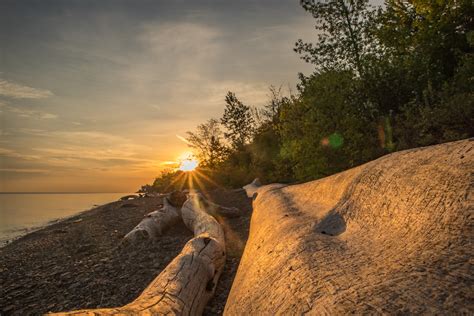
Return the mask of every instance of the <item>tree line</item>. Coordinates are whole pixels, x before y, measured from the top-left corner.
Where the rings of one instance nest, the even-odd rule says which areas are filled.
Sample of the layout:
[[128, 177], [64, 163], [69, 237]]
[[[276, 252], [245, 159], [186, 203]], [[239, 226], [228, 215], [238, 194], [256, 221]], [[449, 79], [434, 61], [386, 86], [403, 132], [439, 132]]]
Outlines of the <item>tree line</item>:
[[[474, 106], [473, 89], [474, 67], [473, 56], [474, 36], [473, 27], [474, 5], [472, 0], [386, 0], [383, 7], [374, 7], [366, 0], [301, 0], [301, 7], [314, 17], [317, 37], [313, 44], [298, 39], [293, 50], [305, 61], [314, 65], [314, 72], [307, 75], [300, 73], [296, 92], [285, 92], [280, 88], [270, 87], [270, 101], [261, 109], [242, 103], [232, 91], [226, 95], [223, 116], [219, 119], [210, 119], [187, 134], [187, 139], [200, 160], [200, 169], [212, 182], [222, 186], [237, 187], [258, 177], [264, 182], [302, 182], [324, 177], [361, 164], [390, 152], [472, 137], [474, 133]], [[167, 171], [155, 180], [155, 187], [168, 188], [179, 172]]]

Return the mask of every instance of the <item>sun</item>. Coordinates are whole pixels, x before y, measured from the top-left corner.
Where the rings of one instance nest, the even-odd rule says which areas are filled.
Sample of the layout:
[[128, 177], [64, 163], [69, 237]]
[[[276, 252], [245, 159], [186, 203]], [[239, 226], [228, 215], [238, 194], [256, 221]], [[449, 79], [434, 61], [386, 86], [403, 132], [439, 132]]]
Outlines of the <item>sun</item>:
[[199, 161], [195, 158], [194, 154], [189, 152], [186, 152], [179, 156], [178, 160], [179, 164], [179, 165], [178, 169], [182, 171], [194, 171], [199, 164]]
[[199, 163], [197, 160], [191, 159], [193, 160], [184, 160], [180, 162], [180, 165], [178, 169], [182, 171], [191, 171], [195, 170]]

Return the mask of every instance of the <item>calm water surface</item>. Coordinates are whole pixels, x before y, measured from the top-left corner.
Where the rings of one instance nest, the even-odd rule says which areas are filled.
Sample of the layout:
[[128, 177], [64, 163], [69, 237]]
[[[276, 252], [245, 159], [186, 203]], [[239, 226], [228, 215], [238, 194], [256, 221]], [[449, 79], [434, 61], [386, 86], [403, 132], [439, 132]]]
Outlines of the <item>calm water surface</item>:
[[0, 194], [0, 247], [7, 240], [17, 237], [44, 225], [54, 220], [71, 216], [91, 208], [95, 205], [99, 205], [114, 201], [125, 195], [131, 193], [101, 193], [45, 194], [44, 193], [38, 194], [6, 194]]

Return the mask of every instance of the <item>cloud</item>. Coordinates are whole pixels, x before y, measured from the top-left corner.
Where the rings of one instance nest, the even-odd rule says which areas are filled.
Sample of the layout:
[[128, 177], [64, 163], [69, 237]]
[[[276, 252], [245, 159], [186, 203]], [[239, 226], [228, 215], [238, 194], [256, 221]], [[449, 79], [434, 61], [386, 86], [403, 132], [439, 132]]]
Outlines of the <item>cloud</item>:
[[48, 173], [49, 171], [50, 170], [42, 169], [37, 169], [19, 168], [0, 168], [0, 172], [19, 173]]
[[[43, 119], [54, 119], [58, 118], [58, 115], [41, 111], [40, 111], [25, 109], [20, 108], [8, 105], [5, 103], [1, 103], [0, 101], [0, 108], [2, 108], [11, 113], [19, 114], [18, 115], [18, 116], [26, 118]], [[4, 112], [0, 110], [0, 114]]]
[[40, 118], [43, 119], [54, 119], [58, 117], [57, 115], [49, 113], [40, 113]]
[[18, 99], [38, 99], [45, 98], [55, 95], [51, 91], [43, 89], [39, 89], [30, 87], [16, 83], [8, 81], [4, 79], [0, 79], [0, 96], [3, 96]]
[[92, 148], [84, 146], [67, 146], [69, 147], [57, 148], [32, 148], [36, 151], [41, 153], [45, 159], [51, 158], [66, 161], [74, 162], [82, 160], [90, 160], [100, 162], [115, 164], [149, 162], [149, 160], [141, 158], [135, 157], [135, 152], [127, 150], [120, 146], [116, 146], [115, 148]]
[[180, 140], [187, 144], [189, 144], [189, 141], [184, 137], [180, 135], [176, 134], [175, 136]]
[[217, 28], [212, 28], [203, 24], [184, 22], [170, 22], [166, 23], [145, 23], [143, 26], [143, 31], [138, 39], [153, 52], [155, 56], [166, 63], [173, 62], [176, 66], [176, 60], [180, 64], [184, 63], [184, 66], [194, 65], [199, 67], [199, 61], [212, 59], [221, 51], [220, 46], [217, 41], [218, 37], [221, 35]]
[[1, 156], [5, 157], [9, 157], [17, 159], [32, 160], [36, 160], [40, 159], [40, 157], [36, 155], [33, 155], [23, 154], [11, 149], [7, 148], [1, 148], [0, 146], [0, 158]]
[[[0, 77], [0, 124], [4, 123], [0, 146], [16, 150], [0, 152], [0, 167], [20, 171], [26, 169], [51, 170], [43, 179], [19, 183], [13, 171], [6, 172], [4, 183], [10, 186], [15, 185], [22, 190], [34, 188], [66, 190], [64, 179], [75, 179], [67, 186], [92, 188], [116, 186], [130, 187], [138, 182], [113, 180], [119, 177], [135, 177], [148, 180], [165, 167], [177, 166], [173, 158], [188, 149], [185, 133], [211, 117], [220, 118], [224, 109], [226, 91], [233, 91], [245, 104], [259, 106], [267, 102], [268, 86], [295, 81], [297, 71], [306, 72], [303, 62], [291, 51], [296, 38], [307, 39], [305, 31], [314, 32], [312, 17], [298, 6], [276, 1], [270, 7], [257, 1], [238, 1], [230, 5], [206, 1], [189, 2], [183, 9], [181, 1], [157, 2], [149, 5], [118, 5], [111, 11], [108, 5], [91, 8], [79, 5], [72, 16], [56, 15], [56, 4], [46, 5], [49, 9], [34, 17], [20, 28], [14, 26], [17, 17], [24, 17], [24, 6], [15, 6], [15, 15], [6, 22], [12, 25], [5, 34], [12, 42], [20, 39], [21, 44], [5, 46], [8, 60], [29, 60], [32, 62], [8, 64]], [[25, 32], [36, 33], [40, 29], [44, 31], [28, 39], [20, 34]], [[25, 179], [40, 175], [26, 173]], [[19, 158], [39, 157], [34, 161]], [[1, 101], [8, 103], [8, 107], [1, 106]], [[46, 39], [49, 45], [41, 45]]]
[[135, 143], [134, 141], [124, 137], [98, 131], [39, 131], [34, 134], [40, 136], [44, 139], [49, 139], [62, 144], [62, 147], [52, 147], [51, 144], [39, 147], [33, 147], [34, 152], [39, 154], [43, 157], [43, 161], [51, 166], [71, 167], [88, 166], [98, 165], [111, 167], [116, 166], [135, 166], [154, 161], [143, 155], [152, 148], [144, 145]]

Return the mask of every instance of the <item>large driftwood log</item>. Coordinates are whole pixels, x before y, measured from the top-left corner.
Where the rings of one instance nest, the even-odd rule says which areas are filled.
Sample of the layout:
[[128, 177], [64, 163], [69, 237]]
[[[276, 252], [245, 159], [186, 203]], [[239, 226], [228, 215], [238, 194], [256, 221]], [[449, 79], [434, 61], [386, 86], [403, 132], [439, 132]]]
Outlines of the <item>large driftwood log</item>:
[[160, 315], [168, 314], [179, 315], [201, 315], [209, 298], [213, 295], [216, 285], [225, 263], [225, 242], [223, 229], [219, 223], [205, 211], [202, 197], [192, 195], [184, 204], [181, 210], [183, 220], [187, 227], [193, 231], [195, 237], [186, 244], [181, 252], [156, 278], [142, 293], [136, 300], [122, 307], [84, 310], [53, 314], [55, 315]]
[[165, 230], [179, 221], [180, 216], [177, 208], [171, 205], [167, 197], [163, 197], [163, 207], [146, 215], [142, 221], [133, 229], [127, 234], [124, 237], [121, 244], [123, 246], [128, 246], [147, 239], [153, 239], [162, 235]]
[[262, 185], [259, 179], [255, 178], [251, 183], [244, 186], [242, 188], [246, 193], [247, 197], [251, 198], [255, 200], [257, 198], [258, 194], [262, 194], [268, 191], [278, 189], [289, 185], [288, 184], [276, 183], [275, 183], [264, 185]]
[[299, 315], [307, 313], [312, 315], [379, 314], [473, 314], [472, 273], [474, 253], [473, 206], [474, 141], [465, 140], [452, 143], [394, 153], [353, 169], [317, 181], [265, 191], [259, 188], [255, 199], [249, 238], [225, 308], [225, 315]]

